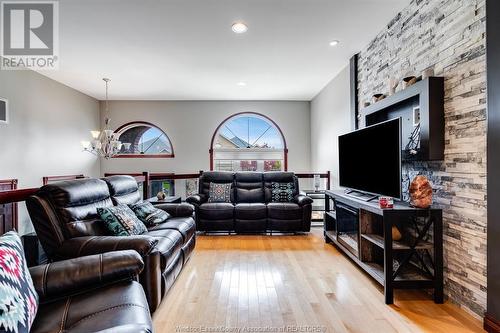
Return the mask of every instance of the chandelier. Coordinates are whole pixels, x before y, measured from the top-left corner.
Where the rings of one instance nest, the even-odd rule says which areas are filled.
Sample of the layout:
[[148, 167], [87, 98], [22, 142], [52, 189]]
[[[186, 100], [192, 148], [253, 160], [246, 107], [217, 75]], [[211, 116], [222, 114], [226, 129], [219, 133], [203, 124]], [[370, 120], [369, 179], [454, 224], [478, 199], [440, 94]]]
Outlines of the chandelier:
[[[89, 152], [97, 156], [103, 157], [109, 159], [120, 153], [122, 145], [127, 152], [130, 148], [131, 144], [129, 143], [123, 143], [118, 140], [118, 136], [110, 127], [110, 119], [106, 117], [105, 122], [105, 126], [103, 130], [99, 131], [91, 131], [92, 141], [82, 141], [81, 143], [85, 151]], [[109, 114], [108, 97], [108, 85], [111, 80], [107, 78], [103, 78], [106, 87], [105, 100], [105, 108], [106, 114]]]

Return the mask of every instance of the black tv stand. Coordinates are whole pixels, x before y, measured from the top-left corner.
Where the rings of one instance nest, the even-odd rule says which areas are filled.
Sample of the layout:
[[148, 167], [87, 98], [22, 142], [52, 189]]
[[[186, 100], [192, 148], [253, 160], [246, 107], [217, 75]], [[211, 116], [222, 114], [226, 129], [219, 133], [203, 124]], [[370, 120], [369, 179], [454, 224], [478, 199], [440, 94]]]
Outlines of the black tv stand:
[[365, 193], [360, 191], [354, 190], [347, 190], [345, 193], [345, 194], [353, 197], [360, 200], [367, 202], [369, 202], [378, 198], [378, 196], [370, 194]]
[[[325, 194], [328, 199], [325, 206], [324, 225], [325, 242], [333, 244], [363, 270], [384, 287], [385, 304], [393, 304], [394, 289], [433, 289], [435, 303], [443, 303], [443, 241], [442, 210], [433, 208], [427, 209], [414, 208], [403, 202], [395, 202], [392, 209], [381, 209], [378, 203], [361, 200], [342, 191], [334, 191], [326, 190]], [[393, 227], [398, 229], [401, 236], [393, 239]]]

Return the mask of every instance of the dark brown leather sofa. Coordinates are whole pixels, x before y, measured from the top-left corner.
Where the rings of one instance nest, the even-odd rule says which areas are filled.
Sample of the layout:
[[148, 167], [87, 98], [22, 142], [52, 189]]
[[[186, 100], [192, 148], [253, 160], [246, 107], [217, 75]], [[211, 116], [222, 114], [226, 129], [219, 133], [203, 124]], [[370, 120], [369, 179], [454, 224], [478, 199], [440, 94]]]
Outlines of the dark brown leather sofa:
[[89, 256], [32, 267], [29, 269], [36, 290], [39, 296], [40, 302], [39, 308], [31, 329], [30, 333], [63, 332], [73, 333], [82, 332], [118, 332], [127, 333], [152, 332], [153, 328], [147, 301], [142, 286], [134, 280], [143, 268], [143, 261], [137, 252], [130, 250], [113, 252]]
[[[205, 172], [200, 176], [199, 185], [199, 193], [190, 197], [186, 201], [194, 205], [196, 209], [196, 216], [197, 230], [209, 232], [262, 233], [267, 232], [310, 232], [312, 205], [312, 199], [299, 191], [298, 179], [293, 172]], [[208, 202], [210, 182], [217, 183], [232, 183], [231, 203], [212, 203]], [[294, 183], [293, 200], [289, 202], [271, 202], [271, 182], [288, 183]]]
[[39, 239], [49, 259], [55, 261], [118, 250], [136, 250], [144, 260], [145, 267], [139, 277], [147, 297], [151, 312], [154, 312], [172, 285], [190, 256], [195, 246], [195, 223], [193, 217], [193, 207], [188, 204], [164, 204], [155, 206], [168, 212], [172, 217], [163, 224], [150, 228], [146, 234], [131, 236], [110, 236], [96, 212], [97, 207], [107, 207], [122, 203], [131, 204], [142, 200], [135, 178], [128, 176], [114, 176], [101, 179], [83, 179], [59, 182], [44, 186], [33, 196], [26, 201], [29, 213]]

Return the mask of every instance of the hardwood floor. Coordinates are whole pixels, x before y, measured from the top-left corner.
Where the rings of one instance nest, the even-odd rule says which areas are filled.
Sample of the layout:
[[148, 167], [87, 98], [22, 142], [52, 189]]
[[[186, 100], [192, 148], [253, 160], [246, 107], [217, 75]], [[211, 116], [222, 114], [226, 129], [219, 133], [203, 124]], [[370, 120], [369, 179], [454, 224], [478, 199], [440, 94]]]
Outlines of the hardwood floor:
[[[376, 332], [426, 332], [439, 333], [482, 332], [481, 322], [452, 304], [435, 305], [428, 294], [416, 291], [395, 291], [395, 305], [386, 306], [381, 288], [331, 245], [324, 244], [321, 228], [315, 228], [311, 234], [298, 236], [199, 236], [195, 252], [161, 306], [154, 315], [155, 330], [159, 333], [186, 332]], [[284, 326], [290, 326], [289, 330], [279, 330]]]

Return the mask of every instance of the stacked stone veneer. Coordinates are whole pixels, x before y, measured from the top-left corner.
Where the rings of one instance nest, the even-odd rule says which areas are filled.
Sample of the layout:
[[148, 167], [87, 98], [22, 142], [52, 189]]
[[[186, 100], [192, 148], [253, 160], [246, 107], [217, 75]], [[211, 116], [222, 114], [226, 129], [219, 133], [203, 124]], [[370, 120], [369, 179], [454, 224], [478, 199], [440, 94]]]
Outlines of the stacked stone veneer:
[[388, 82], [390, 78], [400, 79], [409, 75], [419, 76], [426, 68], [433, 68], [436, 76], [445, 76], [445, 160], [441, 162], [421, 162], [404, 164], [405, 170], [411, 176], [420, 173], [429, 177], [435, 187], [435, 203], [442, 207], [444, 220], [445, 292], [450, 299], [481, 317], [486, 307], [486, 114], [485, 0], [413, 0], [407, 8], [395, 17], [381, 33], [360, 53], [358, 78], [360, 110], [364, 102], [369, 101], [374, 93], [389, 93]]

